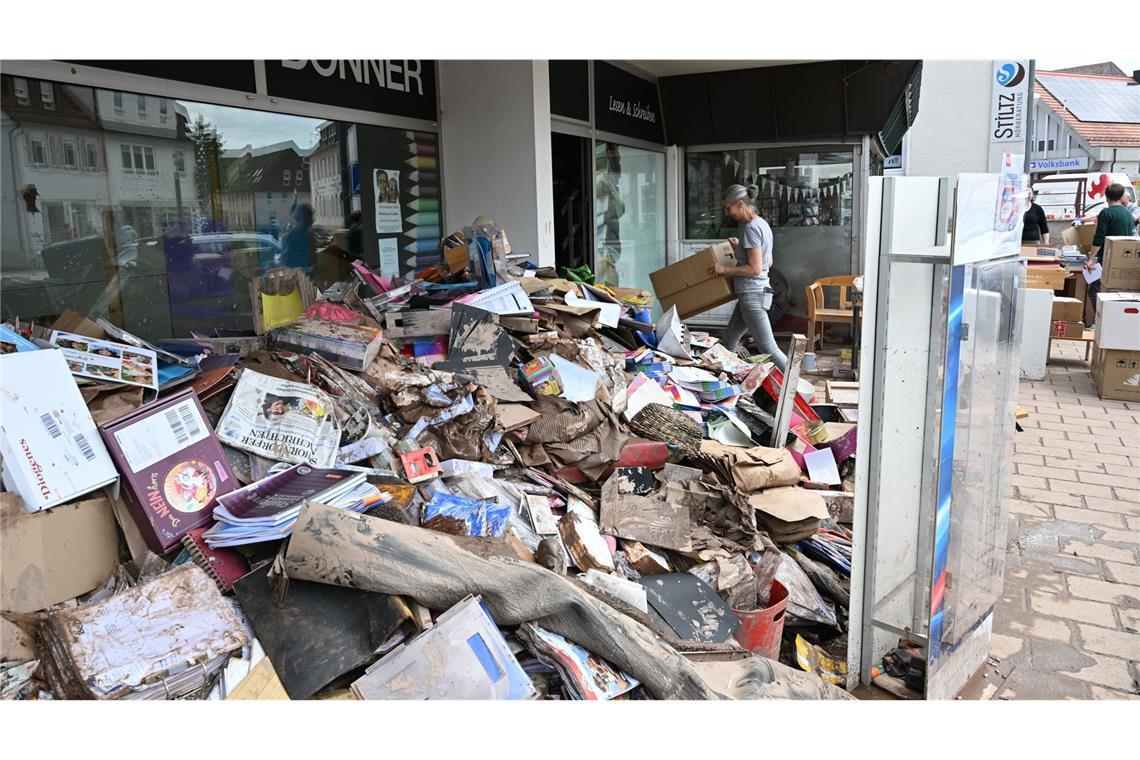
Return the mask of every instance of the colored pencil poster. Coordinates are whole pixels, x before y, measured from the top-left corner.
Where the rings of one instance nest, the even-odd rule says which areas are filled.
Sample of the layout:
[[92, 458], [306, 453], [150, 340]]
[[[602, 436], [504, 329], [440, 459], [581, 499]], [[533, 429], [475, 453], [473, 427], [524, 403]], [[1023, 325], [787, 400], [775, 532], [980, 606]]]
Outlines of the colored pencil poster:
[[378, 234], [391, 233], [399, 233], [403, 231], [402, 226], [399, 187], [399, 170], [374, 169], [373, 174], [375, 193], [376, 219], [376, 230]]
[[381, 272], [384, 276], [395, 277], [400, 275], [400, 267], [397, 238], [379, 238], [379, 259]]

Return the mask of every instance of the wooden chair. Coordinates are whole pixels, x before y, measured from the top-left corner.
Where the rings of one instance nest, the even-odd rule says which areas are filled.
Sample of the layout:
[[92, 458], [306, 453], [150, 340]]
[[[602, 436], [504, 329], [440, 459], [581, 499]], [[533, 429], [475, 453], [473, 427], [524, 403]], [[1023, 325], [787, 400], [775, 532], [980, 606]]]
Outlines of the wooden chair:
[[[808, 338], [807, 351], [815, 351], [817, 338], [821, 349], [823, 344], [823, 330], [826, 323], [842, 323], [851, 324], [853, 317], [851, 302], [848, 295], [848, 289], [852, 287], [857, 275], [848, 275], [820, 278], [805, 288], [808, 317]], [[838, 287], [837, 309], [826, 307], [824, 288]]]

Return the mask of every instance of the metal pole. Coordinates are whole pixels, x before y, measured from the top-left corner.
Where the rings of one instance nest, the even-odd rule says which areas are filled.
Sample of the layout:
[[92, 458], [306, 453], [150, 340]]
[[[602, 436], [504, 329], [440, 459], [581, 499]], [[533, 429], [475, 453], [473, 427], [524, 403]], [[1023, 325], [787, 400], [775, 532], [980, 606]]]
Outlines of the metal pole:
[[1024, 129], [1025, 137], [1024, 173], [1029, 175], [1035, 122], [1034, 88], [1035, 78], [1035, 59], [1030, 59], [1028, 69], [1028, 96], [1026, 100], [1026, 112]]

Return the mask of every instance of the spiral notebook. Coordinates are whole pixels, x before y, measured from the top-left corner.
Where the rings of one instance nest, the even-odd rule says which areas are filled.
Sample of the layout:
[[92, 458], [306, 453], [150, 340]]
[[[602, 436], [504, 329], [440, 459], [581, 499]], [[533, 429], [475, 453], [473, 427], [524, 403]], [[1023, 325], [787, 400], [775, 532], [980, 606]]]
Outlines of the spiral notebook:
[[217, 585], [222, 592], [228, 594], [233, 593], [233, 583], [248, 573], [250, 569], [247, 561], [241, 553], [233, 549], [221, 548], [211, 548], [202, 537], [209, 527], [201, 527], [190, 531], [180, 539], [194, 563], [204, 570]]

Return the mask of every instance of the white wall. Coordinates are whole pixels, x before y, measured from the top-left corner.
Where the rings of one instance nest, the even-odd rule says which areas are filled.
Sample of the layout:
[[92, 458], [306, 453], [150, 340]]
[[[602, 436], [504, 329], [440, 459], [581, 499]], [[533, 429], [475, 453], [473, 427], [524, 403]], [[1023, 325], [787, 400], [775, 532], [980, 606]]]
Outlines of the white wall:
[[919, 112], [908, 133], [909, 138], [904, 165], [908, 176], [953, 176], [962, 172], [998, 172], [1002, 152], [1024, 153], [1024, 143], [991, 144], [989, 134], [991, 87], [993, 64], [992, 60], [924, 60], [923, 65]]
[[447, 231], [454, 231], [471, 224], [478, 215], [486, 215], [506, 229], [514, 252], [530, 253], [535, 264], [553, 266], [555, 258], [548, 73], [546, 61], [440, 61], [439, 70], [442, 136], [441, 149], [445, 221]]

